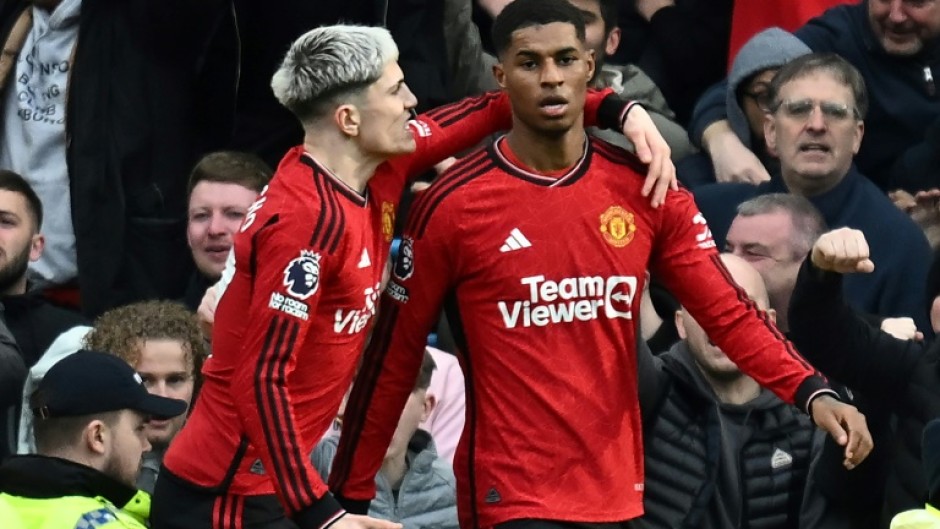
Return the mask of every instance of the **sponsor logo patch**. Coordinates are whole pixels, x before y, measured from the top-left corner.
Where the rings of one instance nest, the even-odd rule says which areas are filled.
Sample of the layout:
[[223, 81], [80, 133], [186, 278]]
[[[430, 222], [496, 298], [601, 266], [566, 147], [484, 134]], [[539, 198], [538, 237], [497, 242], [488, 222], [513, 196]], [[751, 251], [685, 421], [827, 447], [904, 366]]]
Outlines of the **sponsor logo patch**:
[[386, 288], [386, 293], [393, 299], [401, 303], [406, 303], [410, 300], [407, 288], [393, 281], [389, 282]]
[[557, 281], [548, 279], [542, 275], [521, 278], [519, 283], [527, 289], [527, 297], [521, 300], [499, 301], [497, 307], [506, 328], [510, 329], [518, 327], [545, 327], [549, 325], [601, 319], [632, 319], [632, 308], [639, 281], [633, 276], [590, 276], [563, 278]]
[[394, 275], [401, 280], [406, 280], [412, 276], [414, 269], [414, 257], [413, 240], [409, 237], [404, 237], [399, 248], [399, 254], [394, 267]]
[[701, 213], [697, 213], [693, 218], [693, 225], [700, 226], [700, 230], [695, 237], [697, 246], [702, 249], [707, 249], [716, 247], [716, 244], [714, 240], [705, 218]]
[[276, 310], [305, 321], [309, 319], [309, 308], [307, 304], [284, 295], [277, 292], [273, 292], [269, 301], [269, 308]]
[[287, 293], [296, 298], [304, 300], [316, 293], [319, 285], [320, 263], [321, 256], [317, 253], [305, 250], [302, 250], [300, 256], [290, 261], [284, 271], [283, 285], [286, 287]]
[[334, 318], [334, 332], [338, 334], [346, 333], [352, 335], [360, 332], [365, 329], [369, 322], [376, 312], [378, 299], [380, 295], [380, 283], [376, 283], [373, 287], [368, 287], [363, 291], [364, 299], [364, 303], [361, 308], [348, 310], [344, 309], [337, 309]]

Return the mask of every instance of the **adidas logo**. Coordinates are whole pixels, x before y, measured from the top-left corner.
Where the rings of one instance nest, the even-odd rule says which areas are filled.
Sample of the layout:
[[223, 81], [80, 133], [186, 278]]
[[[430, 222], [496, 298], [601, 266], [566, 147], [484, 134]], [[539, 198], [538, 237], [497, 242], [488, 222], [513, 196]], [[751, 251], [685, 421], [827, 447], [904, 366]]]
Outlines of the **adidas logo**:
[[258, 475], [265, 475], [266, 473], [261, 460], [257, 459], [258, 460], [254, 461], [249, 470], [250, 473]]
[[501, 496], [495, 488], [491, 488], [487, 493], [484, 499], [484, 503], [493, 504], [501, 502]]
[[371, 266], [371, 261], [367, 249], [364, 248], [362, 253], [361, 258], [357, 266], [361, 269]]
[[771, 461], [771, 468], [776, 469], [792, 465], [793, 460], [792, 456], [786, 452], [778, 448], [776, 448], [772, 456]]
[[532, 246], [531, 242], [526, 238], [518, 228], [514, 228], [510, 233], [510, 236], [506, 239], [504, 244], [500, 247], [500, 252], [504, 253], [518, 250]]

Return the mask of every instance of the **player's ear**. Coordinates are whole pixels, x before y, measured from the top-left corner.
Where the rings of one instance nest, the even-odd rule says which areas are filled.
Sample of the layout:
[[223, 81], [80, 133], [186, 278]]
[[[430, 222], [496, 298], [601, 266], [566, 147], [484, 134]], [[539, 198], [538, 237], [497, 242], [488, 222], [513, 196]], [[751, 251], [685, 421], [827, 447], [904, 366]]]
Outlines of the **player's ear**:
[[336, 125], [343, 134], [353, 137], [358, 136], [360, 131], [361, 118], [361, 114], [359, 110], [355, 105], [349, 104], [342, 104], [337, 107], [333, 115], [333, 119]]
[[587, 70], [587, 78], [589, 81], [593, 78], [596, 65], [596, 59], [594, 49], [586, 50], [586, 63], [588, 67]]
[[505, 78], [506, 76], [505, 71], [501, 62], [493, 65], [492, 70], [497, 83], [502, 89], [506, 89], [506, 82]]

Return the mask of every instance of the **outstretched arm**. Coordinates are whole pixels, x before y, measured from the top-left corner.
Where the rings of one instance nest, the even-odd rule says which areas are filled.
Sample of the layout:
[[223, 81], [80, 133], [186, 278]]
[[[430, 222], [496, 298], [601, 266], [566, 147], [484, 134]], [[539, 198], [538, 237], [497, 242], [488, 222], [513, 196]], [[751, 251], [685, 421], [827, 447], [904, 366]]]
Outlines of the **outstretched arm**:
[[813, 247], [812, 254], [802, 265], [791, 300], [789, 312], [790, 336], [803, 354], [824, 372], [853, 389], [887, 402], [897, 402], [902, 408], [906, 405], [896, 397], [903, 394], [911, 374], [923, 352], [923, 345], [913, 341], [895, 339], [869, 324], [848, 305], [843, 296], [842, 273], [871, 273], [876, 265], [870, 260], [867, 243], [861, 231], [842, 228], [824, 234]]

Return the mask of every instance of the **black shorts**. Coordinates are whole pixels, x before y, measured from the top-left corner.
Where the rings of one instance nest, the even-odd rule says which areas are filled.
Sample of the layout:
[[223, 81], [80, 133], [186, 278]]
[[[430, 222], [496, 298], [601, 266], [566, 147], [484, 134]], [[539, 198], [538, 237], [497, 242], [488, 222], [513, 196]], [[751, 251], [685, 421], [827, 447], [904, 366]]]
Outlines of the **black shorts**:
[[152, 529], [298, 529], [297, 525], [287, 517], [276, 495], [244, 496], [227, 494], [193, 485], [170, 473], [166, 468], [162, 466], [156, 483], [153, 496], [150, 521]]

